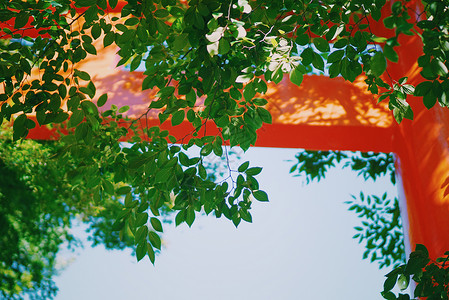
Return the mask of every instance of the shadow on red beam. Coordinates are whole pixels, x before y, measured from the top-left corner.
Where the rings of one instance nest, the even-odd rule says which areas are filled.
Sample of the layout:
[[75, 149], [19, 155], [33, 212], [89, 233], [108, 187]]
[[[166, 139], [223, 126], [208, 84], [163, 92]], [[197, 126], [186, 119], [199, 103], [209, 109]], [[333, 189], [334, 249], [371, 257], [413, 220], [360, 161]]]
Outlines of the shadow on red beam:
[[[15, 24], [16, 18], [14, 17], [6, 21], [0, 23], [0, 29], [7, 28], [11, 30], [14, 34], [18, 34], [22, 37], [28, 36], [26, 37], [37, 38], [39, 35], [43, 38], [50, 38], [50, 35], [44, 31], [51, 29], [50, 27], [37, 29], [30, 24], [35, 20], [30, 16], [26, 25], [19, 28], [15, 28]], [[108, 5], [105, 11], [108, 13], [120, 13], [127, 2], [125, 1], [119, 1], [116, 6], [112, 8]], [[88, 7], [75, 7], [72, 2], [71, 7], [75, 9], [77, 14], [82, 14], [87, 11]], [[13, 37], [8, 34], [0, 35], [0, 39], [9, 39]], [[17, 12], [18, 11], [13, 9], [7, 8], [11, 11]], [[53, 7], [48, 8], [53, 11], [55, 10]], [[60, 28], [62, 28], [59, 25], [55, 24]]]
[[376, 152], [394, 152], [393, 143], [394, 129], [390, 127], [385, 128], [379, 127], [357, 126], [344, 126], [340, 125], [324, 126], [311, 125], [277, 124], [270, 125], [266, 124], [257, 132], [258, 136], [256, 146], [261, 147], [296, 148], [304, 148], [310, 150], [342, 150], [367, 152], [371, 151]]
[[[295, 148], [304, 148], [312, 150], [337, 150], [387, 152], [394, 152], [393, 144], [394, 128], [388, 128], [361, 126], [323, 126], [284, 124], [265, 124], [262, 128], [257, 131], [258, 138], [255, 146], [260, 147]], [[160, 125], [158, 120], [153, 119], [151, 120], [140, 120], [136, 121], [136, 125], [141, 129], [157, 126], [162, 130], [166, 130], [177, 139], [179, 143], [187, 143], [194, 133], [194, 129], [192, 125], [186, 121], [177, 126], [171, 126], [169, 120]], [[56, 129], [50, 129], [45, 126], [38, 126], [30, 131], [27, 138], [38, 140], [54, 140], [58, 138], [58, 134]], [[208, 121], [200, 130], [198, 134], [199, 137], [206, 135], [217, 135], [219, 131], [212, 121]], [[120, 141], [129, 141], [131, 138], [131, 133], [126, 137]], [[122, 127], [130, 127], [128, 123]]]
[[[162, 124], [156, 119], [151, 119], [147, 120], [141, 119], [134, 122], [138, 129], [138, 131], [142, 138], [146, 138], [143, 134], [145, 129], [157, 126], [161, 130], [168, 130], [170, 135], [174, 136], [178, 141], [180, 143], [187, 143], [195, 131], [194, 128], [190, 122], [185, 121], [181, 124], [177, 126], [172, 126], [169, 120]], [[41, 140], [57, 140], [61, 134], [66, 135], [69, 131], [65, 129], [59, 129], [55, 127], [51, 128], [45, 125], [41, 126], [37, 126], [30, 130], [27, 136], [28, 139]], [[198, 133], [199, 137], [206, 135], [217, 135], [219, 132], [213, 121], [209, 121], [201, 127]], [[125, 142], [132, 140], [133, 134], [130, 129], [127, 136], [119, 140]], [[120, 127], [129, 128], [133, 121], [119, 124]], [[36, 124], [36, 118], [30, 117], [29, 118], [34, 120]]]

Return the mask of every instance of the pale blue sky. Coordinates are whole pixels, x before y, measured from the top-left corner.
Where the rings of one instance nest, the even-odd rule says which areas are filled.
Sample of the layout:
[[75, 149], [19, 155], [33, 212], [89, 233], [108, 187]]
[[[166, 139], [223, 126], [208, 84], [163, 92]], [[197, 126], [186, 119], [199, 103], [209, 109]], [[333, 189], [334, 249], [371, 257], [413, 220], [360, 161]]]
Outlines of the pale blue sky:
[[270, 196], [270, 203], [255, 202], [252, 210], [253, 224], [241, 223], [237, 230], [230, 221], [209, 216], [198, 217], [191, 229], [185, 224], [176, 228], [172, 225], [165, 225], [163, 252], [157, 257], [155, 267], [146, 259], [138, 263], [129, 251], [106, 251], [103, 247], [90, 248], [88, 244], [76, 254], [64, 253], [64, 259], [75, 259], [55, 280], [60, 290], [56, 300], [101, 299], [116, 300], [131, 299], [172, 300], [176, 299], [197, 300], [238, 300], [303, 299], [326, 300], [331, 299], [360, 300], [380, 300], [384, 277], [388, 270], [379, 270], [377, 265], [361, 259], [364, 248], [352, 239], [354, 233], [353, 227], [358, 225], [358, 219], [343, 202], [350, 199], [350, 194], [358, 194], [362, 188], [366, 193], [383, 194], [386, 190], [392, 198], [396, 192], [387, 179], [366, 183], [349, 170], [332, 170], [322, 182], [305, 185], [302, 179], [288, 173], [292, 163], [285, 160], [292, 159], [299, 149], [251, 148], [240, 161], [250, 160], [252, 165], [263, 166], [263, 172], [258, 176], [260, 185]]

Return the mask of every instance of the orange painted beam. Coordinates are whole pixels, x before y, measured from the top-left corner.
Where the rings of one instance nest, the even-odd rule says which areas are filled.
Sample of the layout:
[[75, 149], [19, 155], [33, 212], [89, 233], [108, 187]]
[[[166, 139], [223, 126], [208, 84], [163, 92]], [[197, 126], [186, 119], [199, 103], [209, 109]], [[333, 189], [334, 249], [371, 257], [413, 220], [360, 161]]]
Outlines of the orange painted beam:
[[[434, 259], [443, 255], [445, 251], [449, 250], [449, 110], [438, 105], [429, 110], [425, 108], [422, 102], [422, 98], [410, 97], [407, 99], [414, 111], [414, 121], [404, 120], [395, 133], [393, 144], [398, 157], [396, 170], [403, 183], [403, 194], [406, 198], [401, 200], [403, 210], [408, 210], [402, 215], [408, 215], [408, 220], [404, 220], [413, 250], [416, 243], [423, 244], [428, 248], [430, 255]], [[400, 59], [399, 63], [388, 63], [388, 73], [394, 81], [406, 75], [409, 82], [415, 85], [423, 81], [416, 60], [422, 53], [422, 43], [419, 37], [401, 36], [399, 40], [400, 46], [395, 48]], [[416, 12], [423, 11], [420, 1], [412, 1]]]
[[[265, 124], [262, 128], [257, 131], [258, 137], [255, 146], [260, 147], [291, 148], [303, 148], [311, 150], [330, 150], [374, 152], [394, 152], [393, 142], [394, 128], [369, 127], [351, 126], [316, 126], [303, 124], [299, 125], [274, 123], [276, 124]], [[188, 142], [194, 129], [192, 125], [186, 121], [179, 125], [174, 127], [170, 125], [170, 122], [166, 122], [160, 125], [158, 120], [154, 119], [150, 119], [146, 121], [137, 122], [139, 128], [158, 126], [162, 130], [167, 130], [182, 143]], [[27, 138], [38, 140], [52, 140], [58, 138], [58, 134], [56, 129], [50, 129], [45, 126], [37, 126], [29, 132]], [[207, 135], [213, 135], [220, 133], [212, 121], [207, 122]], [[204, 134], [204, 130], [200, 130], [200, 135]]]

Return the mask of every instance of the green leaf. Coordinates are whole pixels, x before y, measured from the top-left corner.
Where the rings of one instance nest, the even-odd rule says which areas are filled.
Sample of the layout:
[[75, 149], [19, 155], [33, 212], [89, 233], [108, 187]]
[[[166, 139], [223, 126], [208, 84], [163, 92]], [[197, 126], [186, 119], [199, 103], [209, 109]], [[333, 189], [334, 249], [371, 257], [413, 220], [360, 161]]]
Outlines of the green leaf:
[[239, 211], [240, 217], [247, 222], [251, 223], [252, 221], [252, 217], [250, 213], [249, 212], [242, 209], [242, 210]]
[[256, 190], [258, 191], [254, 191], [253, 194], [254, 198], [258, 200], [259, 201], [266, 202], [270, 201], [268, 199], [268, 195], [266, 194], [267, 193], [261, 190]]
[[69, 128], [72, 128], [78, 125], [84, 118], [84, 114], [83, 110], [75, 110], [72, 114], [72, 115], [69, 120], [68, 125]]
[[154, 230], [158, 231], [159, 232], [163, 232], [163, 229], [162, 224], [159, 219], [158, 219], [154, 217], [152, 217], [151, 219], [150, 217], [150, 222]]
[[253, 81], [249, 83], [245, 86], [243, 93], [243, 95], [246, 101], [250, 101], [255, 95], [256, 93], [254, 81]]
[[[421, 257], [425, 259], [427, 259], [429, 258], [429, 254], [428, 250], [425, 245], [421, 244], [416, 244], [414, 253], [415, 253]], [[423, 267], [428, 263], [424, 262], [423, 265]]]
[[[28, 129], [30, 129], [35, 128], [36, 124], [33, 120], [29, 119], [27, 119], [25, 123], [25, 127]], [[54, 119], [53, 120], [54, 123], [57, 123], [58, 119], [63, 119], [60, 117], [58, 117], [62, 114], [60, 113], [58, 113], [57, 117]], [[62, 113], [64, 114], [65, 114], [67, 113]]]
[[309, 48], [304, 49], [301, 55], [302, 59], [302, 64], [306, 66], [311, 64], [314, 59], [315, 54], [312, 48], [309, 47]]
[[137, 227], [142, 226], [146, 224], [148, 219], [148, 213], [144, 212], [143, 213], [139, 213], [136, 217], [136, 219], [135, 226]]
[[342, 38], [336, 41], [333, 47], [333, 48], [340, 49], [345, 47], [348, 43], [348, 39], [346, 38]]
[[302, 46], [304, 46], [308, 44], [310, 40], [310, 39], [308, 35], [304, 33], [305, 34], [302, 34], [298, 35], [295, 41], [296, 41], [296, 43]]
[[173, 42], [173, 48], [175, 51], [179, 51], [185, 48], [188, 43], [188, 34], [182, 33], [184, 34], [178, 35], [176, 36], [174, 41]]
[[431, 109], [436, 103], [437, 101], [437, 97], [434, 96], [433, 93], [429, 93], [429, 94], [423, 96], [423, 102], [425, 106], [427, 109]]
[[136, 255], [137, 261], [140, 261], [147, 253], [147, 244], [145, 241], [144, 243], [140, 243], [136, 248]]
[[93, 25], [91, 31], [92, 36], [94, 39], [98, 39], [100, 37], [101, 33], [101, 26], [97, 23]]
[[254, 98], [253, 101], [254, 104], [258, 106], [263, 106], [267, 104], [269, 102], [265, 99], [261, 98]]
[[156, 20], [156, 26], [160, 34], [164, 35], [168, 35], [169, 33], [169, 27], [164, 21], [160, 20]]
[[247, 169], [249, 165], [249, 161], [247, 161], [245, 162], [239, 166], [238, 171], [239, 172], [244, 172], [246, 169], [247, 171]]
[[258, 114], [262, 121], [268, 124], [272, 124], [272, 117], [269, 111], [261, 107], [257, 107], [256, 110], [257, 114]]
[[388, 276], [384, 283], [384, 292], [386, 292], [392, 290], [396, 284], [397, 278], [398, 278], [398, 274], [393, 274], [389, 276]]
[[102, 94], [99, 98], [97, 102], [97, 106], [100, 107], [102, 107], [107, 101], [108, 97], [106, 93], [104, 94]]
[[397, 299], [393, 292], [389, 291], [385, 292], [384, 290], [382, 293], [381, 291], [381, 294], [385, 299], [390, 300], [395, 300]]
[[381, 52], [376, 52], [374, 56], [372, 57], [371, 58], [371, 72], [374, 76], [378, 77], [383, 74], [386, 69], [386, 65], [387, 66], [384, 54]]
[[124, 24], [127, 26], [135, 26], [135, 25], [139, 24], [140, 20], [139, 19], [135, 17], [130, 17], [132, 18], [128, 18], [125, 22]]
[[13, 125], [14, 135], [14, 139], [16, 140], [21, 137], [26, 133], [26, 128], [25, 124], [27, 119], [27, 117], [25, 114], [21, 114], [15, 119]]
[[203, 156], [207, 156], [211, 153], [213, 149], [212, 144], [207, 144], [203, 146], [200, 152], [201, 155]]
[[86, 51], [87, 52], [90, 54], [95, 55], [97, 54], [96, 48], [90, 43], [83, 43], [83, 47]]
[[213, 151], [216, 156], [221, 157], [223, 154], [223, 150], [222, 146], [223, 142], [222, 138], [218, 136], [214, 142], [213, 143]]
[[391, 46], [387, 45], [385, 45], [383, 51], [384, 54], [387, 59], [393, 62], [398, 62], [399, 57], [395, 50]]
[[79, 69], [75, 69], [74, 72], [74, 76], [76, 76], [85, 81], [89, 81], [91, 78], [89, 74], [87, 72], [78, 70]]
[[403, 117], [404, 118], [408, 119], [413, 120], [414, 115], [412, 110], [410, 106], [405, 99], [404, 99], [398, 95], [398, 97], [394, 94], [389, 94], [390, 100], [389, 104], [390, 108], [393, 108], [393, 114], [395, 118], [398, 123], [402, 122]]
[[172, 125], [172, 126], [176, 126], [180, 124], [184, 121], [185, 117], [185, 112], [184, 110], [180, 110], [173, 113], [171, 121]]
[[125, 195], [131, 192], [131, 187], [127, 186], [124, 186], [117, 188], [115, 193], [118, 195]]
[[314, 53], [314, 58], [312, 62], [312, 65], [319, 70], [323, 71], [324, 73], [324, 62], [322, 56], [317, 53]]
[[92, 6], [96, 4], [96, 0], [76, 0], [75, 2], [75, 6], [78, 7], [87, 7]]
[[175, 218], [175, 225], [177, 226], [181, 224], [181, 223], [185, 221], [186, 215], [186, 211], [184, 210], [180, 210], [182, 211], [179, 211]]
[[330, 41], [335, 39], [338, 35], [337, 30], [339, 29], [339, 25], [334, 24], [326, 33], [325, 36], [327, 41]]
[[428, 81], [424, 81], [420, 83], [415, 87], [414, 96], [424, 96], [428, 94], [432, 89], [432, 82]]
[[115, 33], [111, 31], [112, 32], [109, 32], [104, 36], [103, 41], [103, 46], [106, 47], [112, 44], [115, 40]]
[[395, 25], [395, 16], [389, 16], [385, 18], [384, 18], [383, 22], [386, 28], [392, 29]]
[[128, 111], [130, 107], [127, 105], [124, 106], [119, 108], [121, 109], [118, 110], [118, 113], [124, 113]]
[[334, 78], [338, 76], [340, 74], [341, 70], [341, 61], [336, 61], [338, 62], [334, 62], [329, 68], [329, 76], [330, 78]]
[[254, 167], [247, 169], [245, 172], [247, 175], [254, 176], [258, 174], [262, 171], [262, 168], [260, 167]]
[[189, 106], [190, 107], [194, 107], [196, 102], [197, 96], [194, 90], [192, 88], [186, 95], [186, 100]]
[[58, 87], [58, 91], [60, 96], [61, 96], [61, 99], [64, 99], [67, 95], [67, 89], [65, 85], [64, 84], [60, 84]]
[[150, 260], [152, 263], [153, 265], [155, 261], [155, 254], [153, 248], [150, 243], [147, 243], [147, 248], [148, 256]]
[[198, 167], [198, 172], [199, 176], [203, 179], [206, 179], [207, 177], [207, 172], [205, 168], [202, 164], [199, 164]]
[[137, 55], [132, 61], [130, 65], [130, 71], [132, 72], [136, 70], [140, 65], [142, 60], [142, 55]]
[[156, 183], [165, 182], [170, 178], [171, 173], [171, 169], [161, 169], [156, 173], [155, 180]]
[[229, 52], [231, 47], [230, 44], [230, 43], [227, 38], [221, 38], [219, 42], [218, 51], [219, 54], [222, 55], [223, 55]]
[[170, 142], [174, 144], [178, 142], [177, 141], [176, 137], [175, 137], [171, 135], [169, 135], [168, 138]]
[[191, 207], [189, 207], [186, 211], [186, 218], [185, 220], [189, 227], [191, 227], [195, 219], [195, 212], [193, 208]]
[[141, 226], [137, 231], [135, 235], [135, 243], [145, 243], [146, 241], [146, 237], [149, 231], [147, 226], [145, 225], [143, 226]]
[[88, 134], [89, 126], [86, 124], [88, 123], [82, 123], [78, 125], [75, 130], [75, 136], [78, 141], [80, 141], [84, 139], [87, 135]]
[[154, 16], [157, 18], [164, 18], [168, 16], [169, 14], [169, 12], [165, 9], [159, 9], [154, 12]]
[[404, 84], [401, 88], [404, 93], [409, 95], [413, 95], [415, 91], [415, 87], [413, 85], [409, 84]]
[[175, 87], [171, 86], [167, 86], [163, 88], [162, 88], [157, 94], [158, 97], [162, 98], [166, 98], [170, 97], [174, 94], [175, 90]]
[[274, 83], [279, 84], [282, 80], [283, 79], [283, 75], [284, 75], [281, 67], [279, 66], [275, 72], [273, 74], [271, 79]]
[[152, 231], [150, 231], [148, 235], [149, 236], [149, 240], [152, 245], [153, 246], [158, 249], [160, 250], [161, 248], [161, 240], [159, 236], [156, 232]]
[[318, 50], [322, 52], [328, 52], [330, 49], [328, 41], [323, 38], [319, 37], [317, 37], [313, 39], [313, 43]]
[[337, 50], [333, 52], [328, 56], [327, 61], [329, 63], [340, 62], [344, 55], [344, 50]]
[[23, 11], [24, 12], [20, 12], [17, 16], [16, 14], [14, 26], [15, 29], [19, 29], [23, 27], [27, 24], [30, 17], [30, 16], [27, 12]]
[[295, 84], [295, 85], [300, 86], [303, 80], [303, 74], [300, 69], [301, 68], [295, 67], [290, 73], [290, 81]]
[[98, 109], [96, 105], [92, 102], [88, 100], [85, 100], [80, 103], [81, 107], [86, 115], [98, 116]]

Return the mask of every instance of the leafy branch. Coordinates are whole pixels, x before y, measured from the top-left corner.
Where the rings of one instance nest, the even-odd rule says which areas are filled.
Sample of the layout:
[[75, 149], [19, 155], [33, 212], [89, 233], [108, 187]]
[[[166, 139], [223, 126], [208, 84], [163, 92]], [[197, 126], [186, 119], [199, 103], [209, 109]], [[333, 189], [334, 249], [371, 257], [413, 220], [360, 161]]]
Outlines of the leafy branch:
[[410, 255], [406, 263], [393, 269], [390, 273], [387, 274], [382, 295], [386, 300], [407, 300], [411, 299], [410, 295], [400, 293], [396, 296], [392, 291], [396, 285], [402, 291], [406, 290], [410, 285], [411, 279], [417, 283], [413, 293], [413, 299], [423, 298], [430, 299], [449, 299], [449, 268], [445, 264], [449, 257], [449, 251], [445, 252], [443, 257], [438, 258], [434, 261], [430, 259], [428, 251], [424, 245], [417, 244], [415, 249]]

